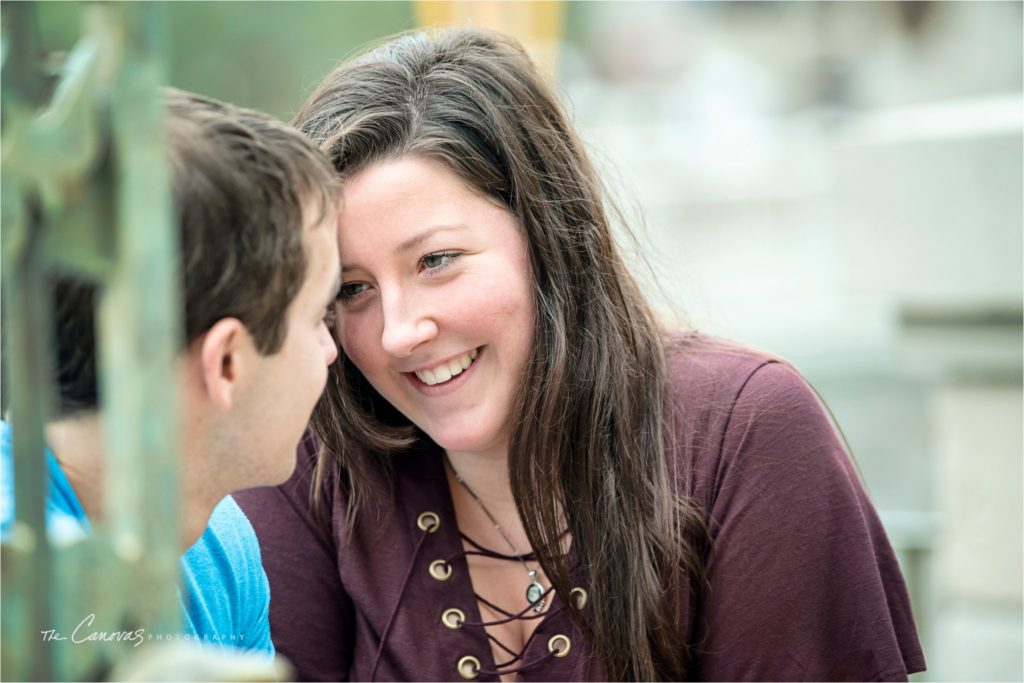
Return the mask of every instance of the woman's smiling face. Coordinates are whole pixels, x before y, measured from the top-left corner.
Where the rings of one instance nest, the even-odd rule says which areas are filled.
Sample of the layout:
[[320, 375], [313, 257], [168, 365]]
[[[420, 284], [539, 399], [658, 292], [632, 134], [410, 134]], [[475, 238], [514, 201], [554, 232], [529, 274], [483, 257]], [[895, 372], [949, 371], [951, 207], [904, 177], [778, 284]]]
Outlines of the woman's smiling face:
[[447, 451], [492, 452], [505, 450], [513, 400], [532, 349], [535, 316], [531, 273], [524, 235], [516, 219], [507, 209], [477, 193], [442, 164], [415, 157], [376, 163], [346, 182], [338, 229], [343, 281], [336, 329], [344, 352], [380, 394]]

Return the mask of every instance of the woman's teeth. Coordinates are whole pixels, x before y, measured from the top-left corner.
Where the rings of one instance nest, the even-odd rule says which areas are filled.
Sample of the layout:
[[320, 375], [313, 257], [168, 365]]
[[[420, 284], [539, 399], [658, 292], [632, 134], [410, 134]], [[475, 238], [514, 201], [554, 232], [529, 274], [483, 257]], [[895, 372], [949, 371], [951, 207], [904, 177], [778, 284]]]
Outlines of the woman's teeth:
[[428, 385], [435, 385], [448, 381], [452, 378], [460, 374], [470, 366], [478, 354], [478, 350], [474, 349], [469, 352], [446, 363], [431, 369], [425, 370], [418, 370], [413, 373], [423, 382]]

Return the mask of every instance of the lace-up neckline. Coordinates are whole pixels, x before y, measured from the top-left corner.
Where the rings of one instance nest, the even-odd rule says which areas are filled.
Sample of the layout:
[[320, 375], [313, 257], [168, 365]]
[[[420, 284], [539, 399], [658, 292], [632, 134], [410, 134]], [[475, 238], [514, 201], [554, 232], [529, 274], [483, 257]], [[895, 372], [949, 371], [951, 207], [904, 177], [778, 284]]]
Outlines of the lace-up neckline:
[[[479, 631], [492, 646], [493, 668], [486, 668], [481, 662], [476, 675], [498, 677], [513, 675], [530, 670], [551, 658], [559, 655], [557, 651], [549, 651], [546, 655], [526, 663], [524, 657], [537, 631], [533, 629], [518, 651], [510, 646], [492, 632], [493, 628], [519, 621], [539, 621], [566, 611], [566, 605], [561, 602], [549, 602], [554, 593], [552, 586], [546, 588], [541, 598], [550, 606], [544, 611], [537, 613], [530, 604], [525, 604], [519, 611], [512, 611], [495, 603], [479, 593], [473, 585], [471, 571], [467, 582], [470, 586], [473, 598], [477, 604], [478, 619], [462, 618], [457, 626]], [[508, 562], [520, 563], [521, 559], [534, 560], [534, 553], [520, 556], [506, 554], [487, 548], [459, 530], [458, 537], [473, 549], [464, 548], [444, 559], [449, 565], [461, 559], [465, 561], [465, 567], [469, 568], [469, 558], [476, 556]], [[501, 616], [494, 619], [484, 619], [480, 605]], [[504, 653], [505, 657], [499, 659], [494, 650]]]
[[[484, 546], [460, 530], [441, 452], [416, 452], [417, 461], [396, 483], [395, 500], [402, 501], [401, 524], [409, 530], [411, 543], [390, 579], [400, 588], [397, 595], [378, 608], [380, 630], [373, 636], [375, 655], [361, 675], [368, 680], [395, 676], [393, 652], [406, 646], [408, 635], [428, 625], [433, 636], [418, 645], [443, 652], [445, 676], [452, 680], [495, 680], [523, 676], [529, 680], [531, 671], [562, 671], [575, 678], [592, 668], [577, 657], [587, 649], [568, 612], [568, 606], [549, 585], [543, 592], [546, 610], [536, 614], [529, 603], [510, 609], [501, 596], [481, 595], [473, 581], [477, 569], [470, 570], [470, 564], [481, 559], [499, 563], [520, 562], [520, 558]], [[570, 599], [582, 607], [587, 592], [582, 587], [573, 589]], [[517, 632], [508, 628], [511, 623], [523, 624], [522, 641]], [[570, 553], [571, 575], [578, 576], [578, 568]], [[534, 552], [523, 557], [536, 563]], [[390, 528], [394, 523], [381, 521]]]

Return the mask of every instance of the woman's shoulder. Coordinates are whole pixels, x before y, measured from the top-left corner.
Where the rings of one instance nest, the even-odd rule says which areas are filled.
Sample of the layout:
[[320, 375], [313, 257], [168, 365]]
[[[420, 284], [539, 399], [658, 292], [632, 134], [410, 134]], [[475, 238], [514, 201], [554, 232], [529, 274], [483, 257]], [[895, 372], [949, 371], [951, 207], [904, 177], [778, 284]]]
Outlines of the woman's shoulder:
[[779, 377], [790, 377], [801, 385], [805, 383], [792, 365], [780, 356], [727, 339], [695, 332], [666, 335], [665, 343], [668, 383], [676, 395], [676, 400], [685, 402], [692, 408], [721, 406], [723, 402], [732, 403], [750, 387], [751, 381], [755, 376], [773, 374]]
[[[667, 343], [670, 383], [679, 409], [674, 417], [675, 453], [688, 479], [680, 486], [701, 511], [708, 524], [707, 583], [696, 640], [702, 643], [694, 674], [697, 680], [897, 680], [924, 668], [905, 589], [895, 557], [842, 439], [818, 394], [791, 364], [779, 357], [726, 340], [695, 334], [676, 337]], [[732, 656], [741, 648], [745, 656]]]
[[702, 491], [709, 496], [721, 485], [725, 474], [772, 463], [771, 469], [780, 473], [805, 470], [811, 459], [830, 468], [847, 469], [845, 449], [837, 435], [828, 412], [814, 390], [792, 364], [779, 356], [724, 339], [700, 334], [674, 336], [666, 342], [669, 407], [668, 418], [677, 454], [687, 460], [692, 475], [691, 490]]

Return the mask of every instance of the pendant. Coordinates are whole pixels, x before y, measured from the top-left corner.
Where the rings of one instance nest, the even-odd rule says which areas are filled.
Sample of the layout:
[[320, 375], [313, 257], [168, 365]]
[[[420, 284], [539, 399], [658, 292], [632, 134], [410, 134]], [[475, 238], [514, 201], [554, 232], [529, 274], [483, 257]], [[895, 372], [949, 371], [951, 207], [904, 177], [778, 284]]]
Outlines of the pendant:
[[541, 613], [546, 602], [543, 600], [544, 588], [536, 579], [536, 570], [530, 570], [528, 573], [532, 582], [527, 586], [525, 593], [526, 598], [535, 613]]

